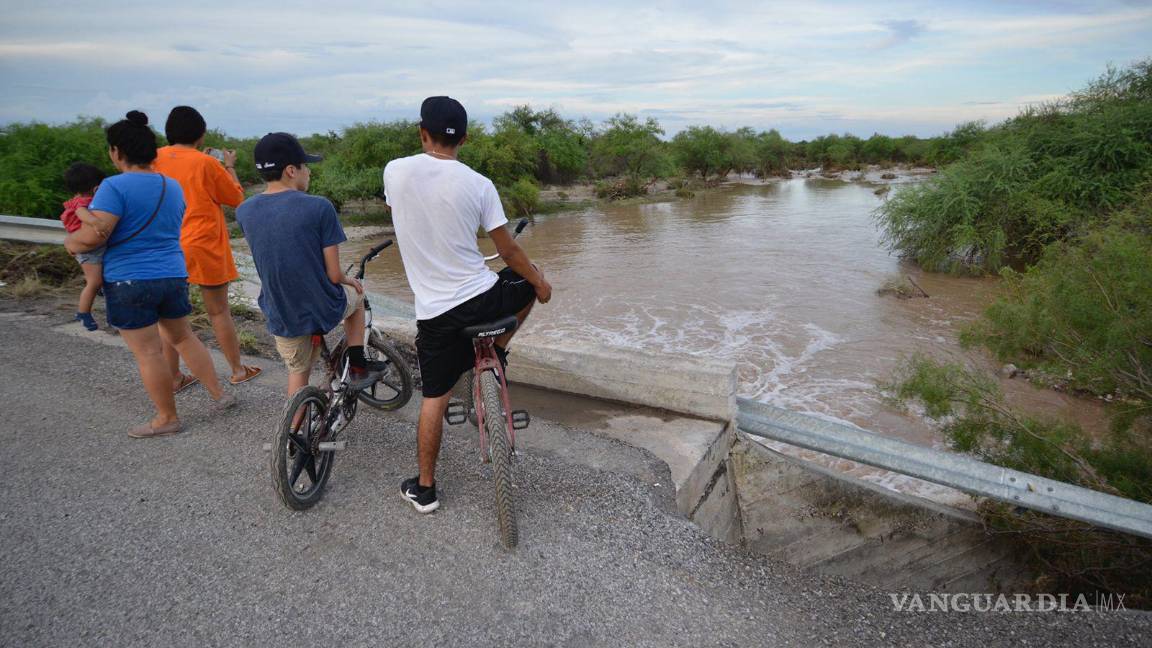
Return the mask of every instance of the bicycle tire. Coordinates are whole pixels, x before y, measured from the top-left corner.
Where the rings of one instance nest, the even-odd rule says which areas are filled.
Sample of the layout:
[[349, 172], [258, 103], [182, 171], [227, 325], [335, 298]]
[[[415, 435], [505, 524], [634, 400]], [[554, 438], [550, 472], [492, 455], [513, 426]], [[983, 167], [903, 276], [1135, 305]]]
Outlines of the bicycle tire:
[[[358, 397], [361, 402], [383, 411], [392, 411], [400, 408], [409, 402], [413, 393], [413, 381], [411, 368], [395, 348], [376, 333], [372, 333], [365, 348], [369, 360], [386, 359], [396, 371], [390, 371], [381, 380], [358, 393]], [[376, 398], [376, 389], [381, 382], [397, 394], [389, 398]]]
[[[306, 510], [315, 505], [322, 497], [331, 472], [335, 457], [335, 451], [311, 453], [310, 448], [313, 434], [319, 433], [314, 424], [318, 417], [321, 426], [327, 414], [329, 403], [327, 395], [317, 387], [309, 385], [300, 389], [289, 399], [277, 424], [270, 462], [273, 486], [281, 502], [288, 508], [294, 510]], [[294, 431], [293, 421], [302, 409], [308, 419], [304, 435]], [[311, 485], [302, 491], [296, 487], [297, 482], [304, 477], [306, 472]], [[310, 471], [308, 465], [310, 456], [312, 462]]]
[[507, 422], [504, 412], [498, 378], [493, 371], [484, 371], [480, 377], [481, 393], [484, 409], [484, 423], [493, 471], [497, 523], [501, 541], [507, 549], [515, 548], [518, 542], [518, 531], [512, 487], [512, 451]]
[[467, 420], [474, 427], [478, 427], [478, 419], [474, 399], [474, 379], [475, 373], [473, 369], [468, 369], [463, 375], [457, 393], [467, 413]]

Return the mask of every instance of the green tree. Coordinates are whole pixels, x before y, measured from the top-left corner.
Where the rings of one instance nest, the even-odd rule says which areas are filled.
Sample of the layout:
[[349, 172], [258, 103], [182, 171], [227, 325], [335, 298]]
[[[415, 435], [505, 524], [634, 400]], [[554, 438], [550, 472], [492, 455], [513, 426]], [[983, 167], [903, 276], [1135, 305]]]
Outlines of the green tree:
[[777, 130], [772, 129], [758, 134], [752, 143], [753, 171], [761, 177], [765, 177], [785, 174], [789, 171], [792, 145], [783, 138]]
[[499, 116], [494, 121], [495, 134], [519, 133], [531, 139], [534, 147], [535, 168], [534, 175], [540, 183], [570, 183], [586, 171], [588, 160], [585, 137], [576, 124], [563, 118], [553, 109], [536, 111], [525, 104]]
[[863, 142], [861, 149], [861, 158], [864, 163], [877, 165], [891, 163], [896, 160], [897, 144], [895, 140], [891, 137], [875, 133], [870, 138]]
[[671, 147], [674, 158], [679, 167], [688, 173], [698, 175], [705, 180], [730, 168], [729, 142], [723, 133], [709, 126], [691, 126], [673, 136]]
[[598, 133], [592, 142], [592, 160], [597, 174], [601, 176], [622, 175], [635, 185], [642, 186], [652, 179], [665, 176], [670, 171], [670, 160], [663, 143], [659, 138], [664, 132], [656, 119], [650, 117], [642, 122], [635, 115], [620, 113], [609, 119], [602, 131]]

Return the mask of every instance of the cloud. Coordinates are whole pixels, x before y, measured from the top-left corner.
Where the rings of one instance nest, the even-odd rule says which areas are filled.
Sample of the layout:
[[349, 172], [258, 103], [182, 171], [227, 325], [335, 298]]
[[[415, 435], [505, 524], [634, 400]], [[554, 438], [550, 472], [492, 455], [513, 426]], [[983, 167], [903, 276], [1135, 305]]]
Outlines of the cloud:
[[906, 42], [925, 32], [927, 28], [925, 24], [917, 20], [886, 20], [878, 23], [889, 32], [889, 37], [880, 44], [879, 48], [887, 48], [896, 46]]
[[409, 4], [381, 9], [350, 0], [332, 0], [322, 4], [285, 1], [273, 12], [215, 0], [195, 4], [124, 0], [112, 8], [79, 2], [18, 3], [0, 26], [0, 123], [31, 118], [62, 122], [83, 111], [116, 116], [138, 105], [154, 113], [178, 102], [211, 107], [213, 124], [240, 135], [262, 134], [273, 121], [298, 131], [334, 129], [356, 121], [412, 116], [424, 96], [447, 93], [461, 98], [474, 114], [491, 116], [519, 103], [558, 107], [566, 116], [599, 119], [620, 111], [657, 115], [670, 133], [692, 123], [766, 128], [785, 123], [800, 129], [838, 128], [857, 119], [863, 128], [943, 130], [974, 115], [992, 120], [1013, 114], [1021, 96], [1057, 94], [1082, 85], [1111, 61], [1122, 63], [1145, 53], [1152, 38], [1152, 8], [1101, 3], [1061, 11], [1037, 5], [965, 4], [908, 0], [862, 4], [792, 0], [768, 3], [738, 0], [720, 4], [677, 2], [656, 5], [618, 0], [542, 6], [501, 1]]

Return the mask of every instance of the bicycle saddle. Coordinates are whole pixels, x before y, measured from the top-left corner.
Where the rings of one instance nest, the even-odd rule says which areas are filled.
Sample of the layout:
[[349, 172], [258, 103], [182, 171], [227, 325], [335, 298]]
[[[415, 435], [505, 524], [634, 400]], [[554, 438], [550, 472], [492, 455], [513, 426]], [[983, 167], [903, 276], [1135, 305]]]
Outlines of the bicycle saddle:
[[515, 315], [510, 315], [499, 320], [492, 322], [475, 325], [461, 329], [461, 335], [466, 338], [485, 338], [496, 337], [512, 331], [516, 328], [518, 321]]

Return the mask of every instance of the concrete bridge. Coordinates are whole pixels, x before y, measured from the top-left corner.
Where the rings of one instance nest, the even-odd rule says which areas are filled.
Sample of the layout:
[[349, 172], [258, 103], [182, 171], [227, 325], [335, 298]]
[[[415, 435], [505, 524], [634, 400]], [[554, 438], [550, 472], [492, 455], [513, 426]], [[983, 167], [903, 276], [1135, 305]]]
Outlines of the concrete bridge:
[[[922, 613], [895, 610], [891, 594], [988, 592], [993, 578], [1010, 591], [1027, 575], [965, 514], [838, 475], [765, 447], [733, 425], [737, 411], [731, 368], [695, 360], [663, 360], [617, 351], [589, 354], [577, 349], [516, 349], [511, 375], [549, 389], [517, 385], [514, 397], [534, 411], [534, 425], [518, 437], [524, 448], [516, 483], [522, 519], [522, 546], [508, 554], [496, 542], [486, 470], [478, 463], [474, 430], [450, 427], [445, 443], [442, 486], [445, 511], [418, 518], [396, 496], [397, 484], [414, 469], [414, 403], [397, 415], [360, 412], [324, 503], [306, 514], [289, 513], [274, 500], [263, 451], [283, 397], [284, 377], [274, 362], [255, 360], [269, 370], [257, 383], [237, 388], [244, 407], [219, 419], [204, 415], [204, 393], [181, 394], [179, 403], [189, 430], [169, 440], [132, 441], [122, 431], [149, 414], [131, 359], [114, 335], [84, 332], [63, 313], [30, 314], [11, 301], [0, 303], [0, 317], [8, 342], [0, 347], [0, 416], [8, 489], [0, 505], [0, 535], [9, 551], [8, 567], [0, 579], [0, 621], [6, 644], [267, 644], [301, 640], [373, 645], [427, 641], [457, 645], [1067, 645], [1148, 645], [1152, 614]], [[403, 342], [410, 319], [381, 319], [381, 328]], [[613, 362], [629, 366], [628, 373], [608, 370]]]

